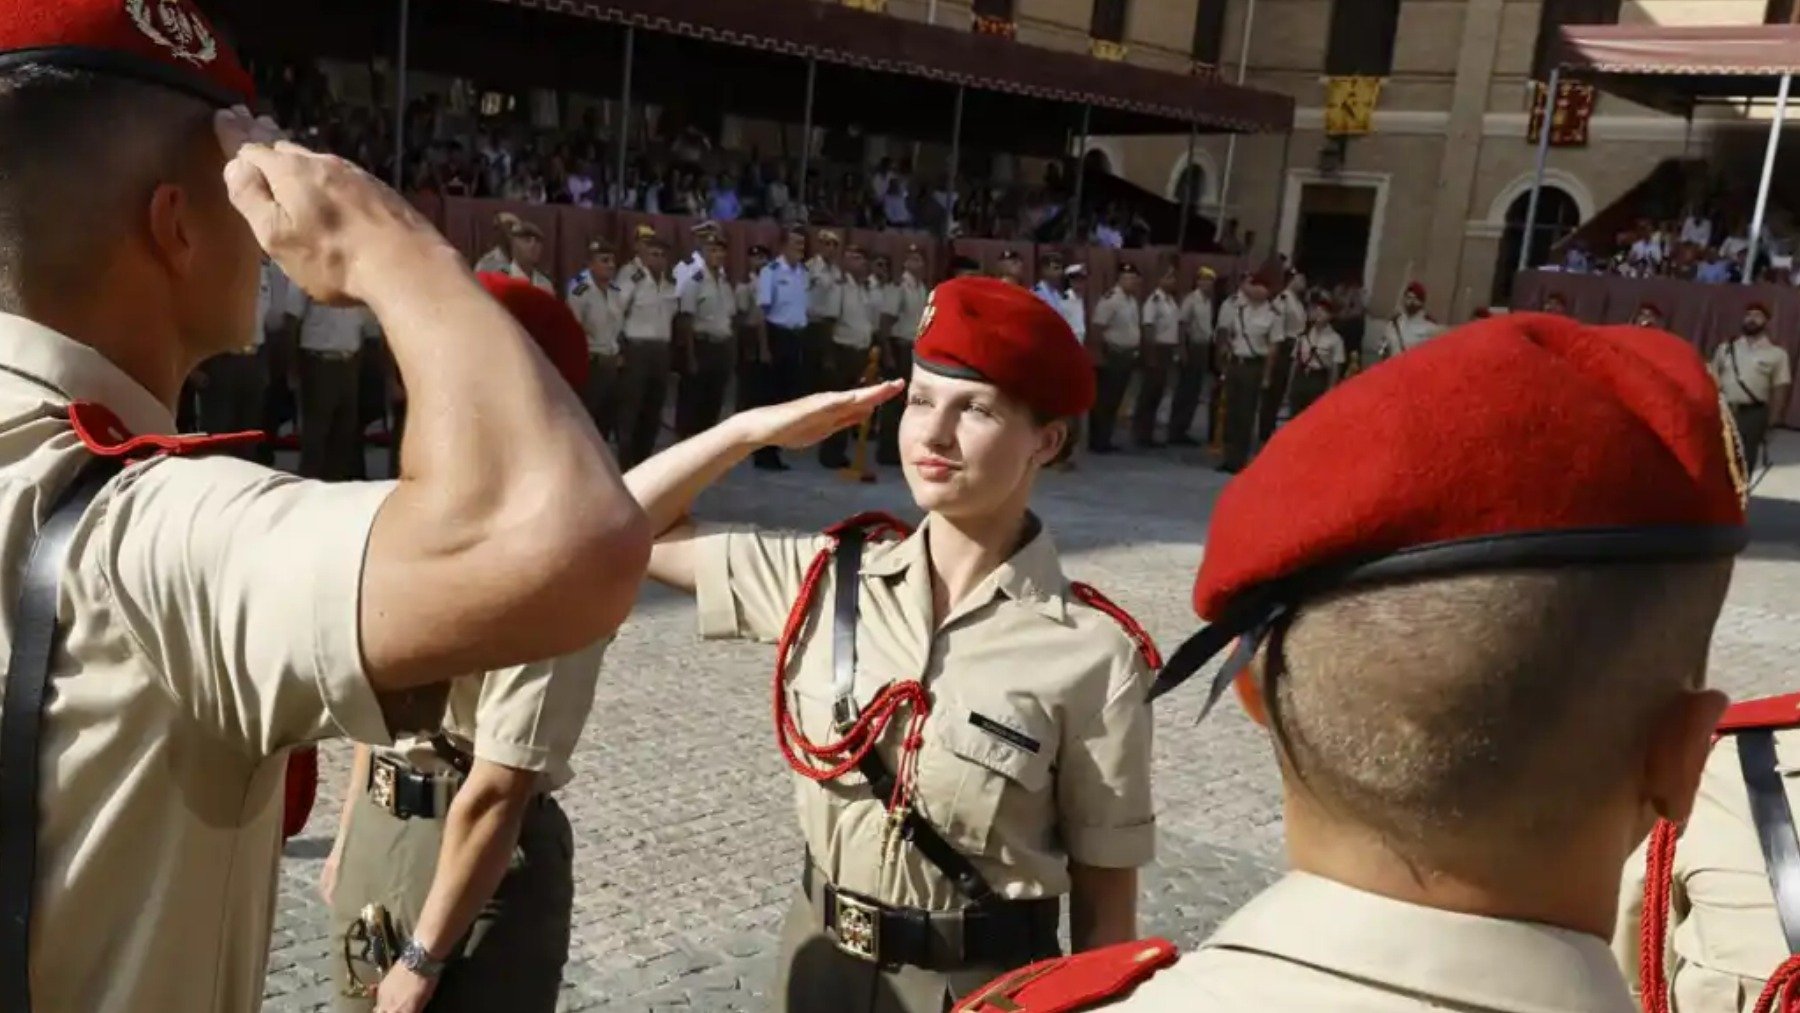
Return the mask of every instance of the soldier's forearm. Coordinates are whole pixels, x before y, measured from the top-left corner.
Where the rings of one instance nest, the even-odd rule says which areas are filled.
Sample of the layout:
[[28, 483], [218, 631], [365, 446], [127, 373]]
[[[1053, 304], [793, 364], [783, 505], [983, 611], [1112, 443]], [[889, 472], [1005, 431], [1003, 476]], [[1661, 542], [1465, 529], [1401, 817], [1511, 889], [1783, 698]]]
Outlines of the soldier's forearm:
[[481, 910], [492, 898], [506, 874], [519, 839], [522, 823], [537, 787], [538, 775], [477, 759], [465, 783], [458, 792], [446, 818], [444, 832], [432, 883], [413, 934], [434, 959], [446, 959], [451, 948], [466, 935]]
[[1070, 936], [1072, 951], [1079, 952], [1137, 939], [1137, 901], [1139, 878], [1136, 869], [1110, 869], [1071, 864]]

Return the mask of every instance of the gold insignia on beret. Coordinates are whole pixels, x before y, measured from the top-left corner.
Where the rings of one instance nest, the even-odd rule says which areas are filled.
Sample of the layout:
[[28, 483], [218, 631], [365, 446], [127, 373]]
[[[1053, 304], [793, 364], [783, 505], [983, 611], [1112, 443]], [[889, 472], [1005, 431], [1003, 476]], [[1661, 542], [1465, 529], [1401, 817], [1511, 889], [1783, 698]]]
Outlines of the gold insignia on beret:
[[1734, 415], [1722, 392], [1719, 393], [1719, 401], [1727, 464], [1733, 486], [1741, 505], [1747, 510], [1749, 495], [1749, 480], [1752, 463], [1748, 460], [1741, 432], [1737, 426]]
[[935, 288], [928, 298], [921, 316], [919, 325], [915, 335], [915, 341], [922, 339], [934, 320], [936, 311], [935, 302]]

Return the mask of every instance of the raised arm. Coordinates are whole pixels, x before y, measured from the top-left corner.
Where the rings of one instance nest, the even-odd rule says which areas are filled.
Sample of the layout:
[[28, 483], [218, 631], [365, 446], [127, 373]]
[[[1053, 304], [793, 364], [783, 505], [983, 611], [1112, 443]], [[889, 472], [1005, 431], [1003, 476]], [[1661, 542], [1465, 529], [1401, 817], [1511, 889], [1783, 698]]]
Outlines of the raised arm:
[[616, 630], [634, 601], [648, 551], [649, 529], [581, 404], [511, 316], [480, 288], [456, 251], [406, 201], [347, 162], [258, 135], [245, 117], [223, 112], [218, 127], [230, 161], [224, 172], [231, 199], [290, 278], [320, 302], [367, 304], [382, 325], [410, 399], [401, 476], [372, 525], [360, 577], [359, 634], [368, 681], [378, 690], [395, 690], [580, 649]]

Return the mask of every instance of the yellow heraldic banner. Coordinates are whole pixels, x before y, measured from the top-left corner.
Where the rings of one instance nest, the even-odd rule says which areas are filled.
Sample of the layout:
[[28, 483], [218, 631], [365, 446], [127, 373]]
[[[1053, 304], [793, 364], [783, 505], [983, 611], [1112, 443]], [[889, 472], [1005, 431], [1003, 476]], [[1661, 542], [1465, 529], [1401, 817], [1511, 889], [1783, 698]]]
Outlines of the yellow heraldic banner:
[[1372, 132], [1372, 116], [1378, 101], [1383, 81], [1380, 77], [1345, 76], [1327, 78], [1327, 100], [1325, 106], [1325, 132], [1327, 136], [1342, 136], [1365, 135]]

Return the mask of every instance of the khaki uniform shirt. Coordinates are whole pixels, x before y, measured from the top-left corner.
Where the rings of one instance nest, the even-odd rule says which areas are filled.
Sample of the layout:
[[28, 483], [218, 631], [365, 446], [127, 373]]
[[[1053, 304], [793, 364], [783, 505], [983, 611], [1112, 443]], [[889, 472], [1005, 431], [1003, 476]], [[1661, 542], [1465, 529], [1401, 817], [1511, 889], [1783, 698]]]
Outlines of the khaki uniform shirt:
[[1107, 348], [1117, 350], [1136, 350], [1140, 347], [1142, 313], [1136, 300], [1118, 288], [1114, 288], [1096, 307], [1093, 316], [1093, 324]]
[[722, 271], [715, 273], [703, 271], [690, 280], [680, 299], [680, 312], [692, 315], [695, 334], [700, 337], [715, 340], [729, 339], [733, 333], [733, 318], [737, 303], [737, 296]]
[[533, 286], [551, 294], [555, 294], [555, 287], [550, 278], [540, 271], [535, 270], [527, 272], [516, 263], [510, 263], [507, 267], [505, 273], [512, 277], [530, 282]]
[[620, 302], [624, 337], [631, 340], [669, 342], [672, 338], [672, 327], [677, 308], [677, 296], [675, 283], [668, 278], [656, 279], [639, 260], [634, 260], [622, 273], [616, 283], [621, 291]]
[[[241, 1013], [261, 1006], [280, 852], [281, 793], [287, 748], [333, 736], [389, 741], [381, 711], [361, 668], [358, 605], [368, 531], [392, 484], [307, 481], [223, 455], [134, 464], [104, 489], [75, 527], [59, 597], [66, 641], [57, 658], [44, 718], [33, 978], [36, 1009], [88, 1013]], [[4, 541], [0, 599], [15, 601], [26, 553], [50, 500], [91, 458], [56, 412], [73, 398], [104, 404], [135, 434], [173, 434], [176, 424], [166, 407], [98, 353], [21, 317], [0, 317], [0, 535]]]
[[894, 326], [890, 324], [886, 329], [881, 326], [883, 320], [890, 318], [897, 320], [900, 308], [900, 289], [898, 283], [872, 282], [871, 284], [875, 293], [875, 298], [872, 304], [871, 313], [876, 322], [877, 338], [886, 339], [893, 337]]
[[[1748, 800], [1735, 739], [1727, 736], [1714, 747], [1705, 767], [1694, 809], [1675, 850], [1665, 966], [1675, 1009], [1683, 1013], [1751, 1013], [1766, 980], [1789, 957]], [[1646, 849], [1642, 847], [1626, 864], [1620, 898], [1621, 913], [1613, 950], [1637, 990]], [[1800, 814], [1800, 730], [1776, 731], [1777, 763], [1791, 807]]]
[[1305, 330], [1308, 322], [1306, 310], [1302, 299], [1291, 291], [1285, 290], [1272, 296], [1270, 303], [1278, 314], [1281, 322], [1281, 335], [1276, 341], [1291, 340]]
[[1445, 328], [1429, 318], [1424, 312], [1412, 315], [1401, 315], [1387, 321], [1380, 353], [1383, 358], [1394, 356], [1415, 347], [1443, 333]]
[[1295, 355], [1298, 368], [1303, 371], [1342, 370], [1347, 361], [1346, 349], [1342, 337], [1330, 324], [1317, 328], [1309, 328], [1296, 339]]
[[1268, 301], [1255, 305], [1235, 295], [1222, 304], [1217, 330], [1227, 332], [1228, 348], [1231, 356], [1237, 359], [1266, 357], [1281, 338], [1281, 320], [1272, 303]]
[[[1069, 862], [1105, 868], [1139, 868], [1154, 857], [1154, 810], [1149, 786], [1153, 719], [1145, 697], [1152, 673], [1112, 618], [1073, 599], [1050, 536], [1041, 532], [985, 580], [935, 630], [924, 526], [911, 539], [869, 546], [862, 564], [855, 696], [863, 706], [892, 681], [920, 679], [934, 698], [919, 759], [918, 806], [949, 843], [970, 858], [1003, 898], [1053, 897], [1069, 891]], [[940, 910], [960, 908], [963, 899], [936, 868], [909, 845], [884, 872], [881, 855], [888, 813], [855, 773], [825, 786], [796, 776], [795, 793], [803, 837], [824, 874], [841, 887], [893, 904]], [[712, 529], [698, 538], [697, 603], [702, 636], [777, 641], [811, 560], [830, 543], [823, 537]], [[829, 566], [817, 589], [813, 620], [795, 648], [786, 693], [799, 727], [816, 742], [836, 738], [833, 726], [832, 606], [835, 572]], [[894, 721], [879, 748], [891, 769], [896, 766], [905, 720]]]
[[1637, 1009], [1603, 939], [1539, 924], [1482, 917], [1408, 904], [1300, 872], [1283, 878], [1227, 920], [1202, 947], [1146, 981], [1125, 999], [1100, 1008], [1141, 1013], [1285, 1013], [1298, 1010], [1340, 1013], [1482, 1013], [1634, 1013]]
[[757, 327], [766, 323], [766, 316], [758, 300], [756, 281], [753, 277], [750, 281], [737, 285], [735, 291], [739, 323], [748, 327]]
[[347, 355], [361, 350], [364, 340], [380, 337], [379, 324], [366, 308], [358, 306], [334, 307], [313, 302], [299, 285], [288, 285], [286, 314], [300, 320], [299, 346], [302, 350], [332, 355]]
[[1206, 292], [1196, 289], [1185, 296], [1180, 305], [1179, 320], [1186, 333], [1186, 341], [1196, 345], [1205, 345], [1211, 343], [1214, 326], [1214, 318], [1212, 300]]
[[837, 295], [830, 306], [827, 318], [835, 321], [832, 337], [834, 344], [865, 350], [871, 346], [877, 322], [880, 295], [868, 281], [860, 283], [848, 278], [835, 289]]
[[623, 294], [615, 281], [600, 286], [587, 277], [577, 283], [569, 297], [568, 303], [582, 325], [587, 337], [587, 347], [590, 355], [611, 357], [620, 354], [619, 340], [623, 324]]
[[512, 261], [510, 251], [504, 247], [496, 247], [488, 250], [479, 258], [473, 269], [475, 273], [498, 273], [505, 272], [510, 268]]
[[1157, 345], [1172, 347], [1180, 344], [1180, 308], [1176, 301], [1159, 288], [1145, 300], [1143, 311], [1143, 327], [1149, 334], [1152, 342]]
[[[570, 758], [592, 709], [598, 678], [610, 638], [565, 658], [460, 678], [450, 684], [442, 730], [457, 748], [484, 761], [539, 774], [539, 791], [555, 791], [573, 779]], [[420, 772], [448, 775], [455, 769], [432, 747], [430, 736], [407, 736], [375, 752], [400, 758]]]
[[909, 343], [915, 341], [930, 293], [930, 289], [909, 273], [903, 273], [900, 282], [894, 286], [897, 297], [897, 318], [893, 329], [895, 339]]
[[1787, 352], [1769, 340], [1765, 334], [1753, 339], [1741, 336], [1715, 350], [1712, 361], [1712, 372], [1729, 405], [1769, 404], [1775, 388], [1792, 384], [1790, 361]]
[[846, 283], [846, 276], [841, 266], [829, 265], [820, 257], [816, 256], [806, 263], [808, 278], [808, 315], [811, 322], [834, 320], [838, 301], [838, 289]]

